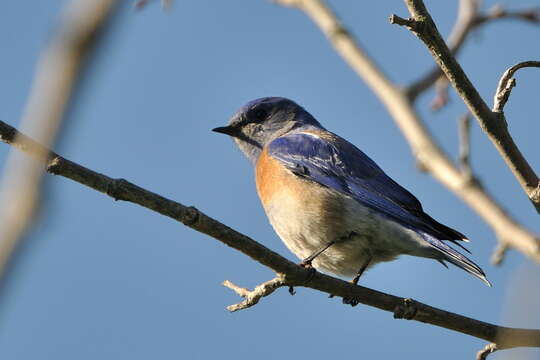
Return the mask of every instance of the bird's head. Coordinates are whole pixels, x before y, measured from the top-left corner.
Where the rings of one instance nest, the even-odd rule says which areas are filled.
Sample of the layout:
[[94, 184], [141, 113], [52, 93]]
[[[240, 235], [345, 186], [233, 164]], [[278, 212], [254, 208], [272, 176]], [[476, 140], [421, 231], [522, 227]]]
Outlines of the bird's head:
[[213, 131], [231, 136], [245, 155], [253, 162], [255, 163], [264, 146], [276, 138], [301, 127], [316, 127], [321, 128], [321, 126], [309, 113], [300, 106], [291, 100], [280, 97], [264, 97], [249, 102], [238, 110], [231, 118], [227, 126], [215, 128]]

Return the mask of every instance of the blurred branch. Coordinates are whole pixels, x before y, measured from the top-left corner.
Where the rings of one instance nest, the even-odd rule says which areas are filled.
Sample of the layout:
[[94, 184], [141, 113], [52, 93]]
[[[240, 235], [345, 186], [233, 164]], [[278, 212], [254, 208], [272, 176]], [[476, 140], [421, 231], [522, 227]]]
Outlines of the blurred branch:
[[[31, 91], [20, 126], [31, 133], [43, 144], [50, 147], [54, 143], [73, 90], [76, 85], [85, 59], [95, 44], [98, 36], [116, 1], [112, 0], [77, 0], [69, 3], [62, 13], [61, 22], [49, 44], [40, 57]], [[38, 204], [43, 167], [41, 163], [32, 162], [12, 151], [8, 158], [0, 191], [0, 227], [2, 231], [0, 241], [0, 278], [4, 275], [8, 263], [18, 243], [31, 223]], [[42, 162], [48, 154], [36, 152], [35, 156]]]
[[505, 241], [499, 241], [499, 244], [498, 244], [493, 252], [491, 259], [491, 263], [494, 265], [501, 265], [508, 250], [508, 247]]
[[538, 7], [521, 10], [506, 10], [501, 4], [496, 4], [485, 14], [481, 14], [476, 17], [474, 26], [477, 26], [489, 21], [496, 20], [504, 20], [506, 19], [524, 21], [529, 22], [535, 24], [540, 24], [539, 9]]
[[412, 19], [402, 19], [392, 14], [393, 23], [405, 25], [424, 43], [455, 89], [488, 136], [518, 181], [536, 209], [540, 214], [540, 199], [539, 178], [524, 157], [510, 135], [505, 118], [503, 113], [492, 112], [484, 101], [444, 42], [422, 0], [404, 0], [412, 16]]
[[449, 100], [448, 85], [448, 81], [446, 77], [440, 76], [436, 81], [434, 85], [434, 89], [435, 95], [432, 100], [430, 104], [430, 109], [433, 111], [437, 111], [439, 110], [448, 104]]
[[[359, 76], [364, 80], [385, 106], [407, 140], [418, 163], [422, 164], [423, 168], [462, 199], [490, 225], [500, 239], [505, 239], [508, 245], [518, 250], [540, 263], [540, 242], [537, 236], [516, 222], [477, 182], [471, 181], [458, 169], [435, 141], [433, 136], [429, 133], [404, 91], [390, 81], [347, 30], [342, 25], [335, 14], [320, 0], [276, 0], [280, 5], [293, 6], [305, 12], [318, 26], [336, 50]], [[401, 20], [407, 23], [412, 23], [408, 20], [394, 17], [395, 21]]]
[[[457, 55], [469, 34], [475, 29], [492, 21], [508, 19], [526, 21], [537, 25], [540, 24], [539, 9], [535, 8], [514, 11], [506, 9], [500, 5], [496, 5], [483, 14], [479, 12], [480, 0], [460, 0], [459, 3], [457, 19], [447, 41], [448, 47], [451, 53], [455, 56]], [[447, 89], [448, 81], [439, 66], [435, 67], [405, 89], [407, 95], [411, 101], [415, 101], [420, 94], [436, 83], [436, 95], [431, 105], [433, 110], [437, 110], [446, 104], [447, 100]]]
[[[147, 4], [153, 0], [136, 0], [134, 6], [135, 8], [139, 10], [145, 7]], [[173, 0], [161, 0], [161, 5], [163, 9], [168, 10], [172, 7], [172, 4]]]
[[[276, 278], [260, 285], [253, 291], [241, 288], [229, 282], [224, 283], [246, 299], [243, 303], [229, 307], [231, 311], [249, 307], [282, 286], [302, 286], [344, 298], [353, 298], [363, 304], [393, 313], [395, 318], [402, 318], [427, 323], [493, 342], [497, 341], [497, 345], [500, 349], [525, 346], [530, 347], [540, 347], [540, 330], [511, 328], [498, 326], [432, 307], [416, 301], [387, 294], [347, 282], [297, 265], [255, 241], [210, 217], [193, 207], [188, 207], [153, 193], [123, 179], [112, 179], [68, 160], [49, 150], [0, 120], [0, 140], [23, 151], [34, 158], [45, 163], [48, 172], [71, 179], [118, 200], [127, 201], [144, 207], [178, 221], [199, 232], [206, 234], [239, 251], [261, 264], [270, 268], [278, 274]], [[42, 154], [48, 154], [45, 159]]]
[[459, 161], [463, 175], [473, 181], [472, 170], [470, 163], [470, 118], [469, 113], [465, 113], [458, 121], [459, 137]]

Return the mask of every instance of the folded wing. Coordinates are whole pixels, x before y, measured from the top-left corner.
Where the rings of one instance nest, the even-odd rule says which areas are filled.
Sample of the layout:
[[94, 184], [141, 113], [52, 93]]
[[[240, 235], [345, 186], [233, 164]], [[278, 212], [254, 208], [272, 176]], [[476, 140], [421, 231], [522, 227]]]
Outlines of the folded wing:
[[448, 240], [454, 242], [458, 240], [467, 240], [465, 236], [459, 232], [439, 223], [424, 212], [420, 203], [417, 198], [390, 178], [378, 167], [376, 163], [360, 150], [345, 140], [331, 133], [300, 132], [290, 134], [277, 138], [268, 145], [268, 154], [285, 164], [294, 174], [341, 192], [355, 199], [364, 205], [370, 208], [410, 229], [424, 232], [440, 240]]

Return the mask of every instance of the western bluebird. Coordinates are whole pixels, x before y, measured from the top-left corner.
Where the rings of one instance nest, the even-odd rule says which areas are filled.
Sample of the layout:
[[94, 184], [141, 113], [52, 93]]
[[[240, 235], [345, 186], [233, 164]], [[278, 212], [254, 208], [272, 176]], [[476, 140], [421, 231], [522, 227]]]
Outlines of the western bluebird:
[[468, 241], [464, 235], [438, 222], [424, 212], [418, 199], [385, 174], [374, 161], [352, 144], [326, 129], [304, 109], [289, 99], [278, 97], [266, 97], [251, 101], [234, 114], [227, 126], [213, 129], [213, 131], [230, 135], [255, 166], [257, 191], [266, 213], [274, 229], [289, 249], [301, 259], [303, 265], [342, 276], [353, 277], [352, 282], [356, 284], [363, 271], [379, 262], [390, 261], [403, 254], [435, 259], [446, 266], [445, 261], [454, 264], [490, 285], [484, 273], [480, 267], [444, 242], [449, 241], [467, 251], [458, 241]]

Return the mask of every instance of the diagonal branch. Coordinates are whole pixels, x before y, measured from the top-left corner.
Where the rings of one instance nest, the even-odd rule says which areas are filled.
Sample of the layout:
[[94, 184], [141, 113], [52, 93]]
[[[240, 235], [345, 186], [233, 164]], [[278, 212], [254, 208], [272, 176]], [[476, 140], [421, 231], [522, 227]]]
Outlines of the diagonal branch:
[[472, 181], [473, 179], [472, 169], [470, 163], [470, 117], [468, 112], [458, 119], [459, 145], [459, 161], [461, 168], [461, 170], [465, 177], [469, 177]]
[[408, 142], [417, 160], [423, 167], [428, 172], [463, 200], [489, 224], [500, 239], [505, 239], [507, 245], [517, 249], [540, 264], [540, 242], [536, 234], [532, 233], [516, 222], [477, 182], [471, 181], [456, 167], [427, 130], [412, 104], [401, 89], [390, 81], [338, 20], [337, 16], [320, 0], [275, 0], [280, 4], [287, 6], [293, 6], [305, 12], [318, 26], [336, 50], [359, 76], [364, 80], [385, 106]]
[[[525, 346], [530, 347], [540, 347], [540, 330], [511, 328], [498, 326], [446, 311], [409, 299], [399, 297], [360, 286], [307, 269], [295, 264], [257, 242], [210, 217], [193, 207], [188, 207], [153, 193], [123, 179], [113, 179], [70, 161], [50, 151], [10, 126], [0, 121], [0, 140], [17, 148], [45, 163], [48, 172], [68, 178], [108, 195], [116, 200], [122, 200], [134, 203], [178, 221], [195, 230], [208, 235], [241, 252], [278, 273], [277, 278], [263, 284], [253, 292], [239, 287], [228, 282], [227, 285], [245, 298], [247, 302], [252, 302], [270, 294], [280, 286], [302, 286], [341, 297], [353, 298], [363, 304], [394, 313], [394, 317], [423, 322], [445, 328], [492, 342], [496, 342], [499, 349]], [[44, 153], [48, 154], [47, 159], [39, 155]]]
[[441, 36], [422, 0], [404, 0], [412, 16], [411, 19], [406, 20], [393, 15], [390, 22], [406, 26], [424, 43], [455, 89], [488, 136], [518, 181], [536, 209], [540, 214], [540, 205], [539, 186], [540, 180], [519, 149], [511, 136], [503, 113], [495, 113], [491, 111], [452, 54]]
[[[460, 0], [459, 3], [457, 19], [447, 41], [450, 52], [455, 56], [458, 54], [469, 34], [476, 28], [489, 22], [500, 20], [516, 20], [525, 21], [536, 25], [540, 24], [539, 9], [535, 8], [520, 10], [507, 10], [500, 5], [496, 5], [486, 12], [479, 13], [480, 2], [477, 0]], [[435, 110], [444, 105], [446, 94], [446, 90], [448, 82], [439, 66], [436, 66], [409, 86], [405, 90], [409, 100], [414, 101], [424, 91], [437, 82], [437, 95], [432, 105]]]
[[[119, 2], [115, 0], [75, 0], [69, 2], [63, 11], [60, 23], [48, 45], [41, 54], [32, 87], [21, 123], [23, 128], [33, 133], [39, 141], [50, 147], [56, 140], [65, 113], [79, 80], [90, 51], [94, 48], [107, 22]], [[37, 210], [43, 169], [41, 165], [26, 160], [16, 153], [9, 154], [0, 190], [1, 195], [0, 206], [0, 226], [2, 233], [0, 240], [0, 278], [3, 276], [16, 247], [23, 237], [26, 230], [31, 224], [34, 214]]]
[[[475, 26], [479, 17], [478, 10], [480, 5], [478, 0], [460, 0], [456, 22], [448, 38], [448, 45], [451, 51], [455, 56], [459, 52], [463, 45], [467, 36]], [[443, 73], [438, 66], [436, 66], [411, 85], [405, 89], [406, 94], [410, 101], [414, 102], [419, 95], [433, 85]]]

